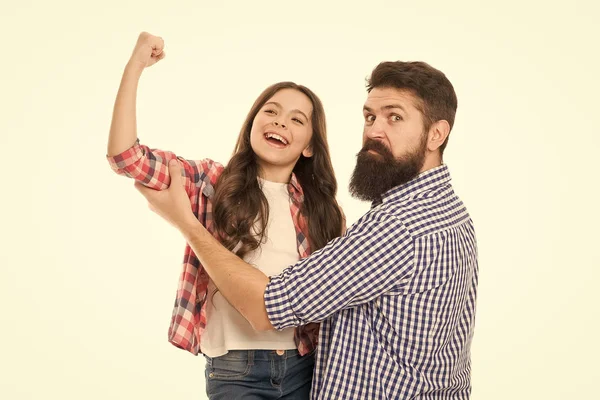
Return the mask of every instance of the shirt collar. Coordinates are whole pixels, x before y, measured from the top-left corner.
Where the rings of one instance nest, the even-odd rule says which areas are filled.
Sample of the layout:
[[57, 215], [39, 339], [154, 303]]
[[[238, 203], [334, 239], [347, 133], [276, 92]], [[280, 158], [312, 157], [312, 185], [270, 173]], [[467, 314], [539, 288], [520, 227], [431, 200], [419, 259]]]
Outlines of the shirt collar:
[[288, 186], [288, 190], [293, 197], [301, 202], [303, 201], [304, 197], [302, 188], [296, 177], [296, 175], [292, 172], [290, 180]]
[[[407, 197], [413, 196], [418, 193], [432, 189], [448, 183], [451, 179], [448, 167], [444, 164], [440, 165], [440, 166], [424, 171], [408, 182], [393, 188], [384, 193], [382, 196], [382, 204], [401, 200]], [[381, 202], [374, 202], [374, 205], [381, 203]]]

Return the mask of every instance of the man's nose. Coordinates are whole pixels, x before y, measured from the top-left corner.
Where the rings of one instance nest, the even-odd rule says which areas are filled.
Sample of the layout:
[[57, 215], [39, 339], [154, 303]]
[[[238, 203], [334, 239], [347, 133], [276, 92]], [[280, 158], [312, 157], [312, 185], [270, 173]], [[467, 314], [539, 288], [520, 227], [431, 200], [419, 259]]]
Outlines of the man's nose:
[[376, 120], [371, 126], [366, 127], [366, 136], [371, 139], [381, 139], [385, 137], [385, 131], [382, 123], [381, 123]]

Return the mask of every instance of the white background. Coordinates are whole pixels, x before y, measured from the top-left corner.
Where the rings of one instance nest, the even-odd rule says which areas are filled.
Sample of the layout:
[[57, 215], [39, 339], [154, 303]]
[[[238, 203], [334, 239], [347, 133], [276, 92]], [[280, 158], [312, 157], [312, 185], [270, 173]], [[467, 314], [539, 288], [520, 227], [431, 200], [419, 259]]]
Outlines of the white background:
[[599, 6], [593, 1], [546, 2], [540, 1], [466, 2], [342, 1], [248, 2], [161, 1], [57, 1], [2, 2], [0, 10], [0, 150], [2, 154], [0, 272], [0, 399], [204, 399], [204, 361], [172, 346], [166, 340], [184, 246], [181, 235], [149, 211], [130, 181], [112, 174], [104, 157], [112, 109], [120, 77], [140, 31], [145, 30], [165, 38], [167, 58], [144, 73], [139, 90], [138, 124], [140, 140], [151, 146], [171, 150], [186, 158], [228, 160], [242, 123], [254, 99], [268, 84], [290, 79], [313, 89], [322, 99], [327, 113], [330, 146], [339, 184], [339, 199], [352, 223], [370, 206], [349, 198], [347, 186], [361, 142], [365, 78], [383, 60], [423, 60], [444, 71], [455, 86], [459, 101], [456, 121], [445, 156], [455, 187], [476, 223], [480, 253], [480, 280], [476, 330], [472, 353], [473, 400], [596, 398], [599, 378], [598, 207], [596, 160], [599, 144]]

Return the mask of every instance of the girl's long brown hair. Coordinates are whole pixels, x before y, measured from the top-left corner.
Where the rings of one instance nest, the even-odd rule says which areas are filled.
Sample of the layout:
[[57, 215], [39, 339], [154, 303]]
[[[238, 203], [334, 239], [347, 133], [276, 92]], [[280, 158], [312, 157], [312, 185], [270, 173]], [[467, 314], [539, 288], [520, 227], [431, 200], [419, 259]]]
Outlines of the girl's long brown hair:
[[336, 200], [337, 183], [331, 162], [326, 135], [326, 121], [323, 106], [320, 100], [310, 89], [292, 82], [279, 82], [265, 89], [257, 99], [250, 110], [242, 127], [231, 159], [216, 183], [214, 202], [214, 223], [222, 242], [229, 250], [233, 250], [237, 244], [242, 243], [235, 253], [241, 257], [259, 247], [263, 240], [269, 212], [268, 203], [261, 189], [257, 178], [260, 173], [255, 154], [250, 143], [250, 134], [254, 119], [264, 104], [281, 89], [294, 89], [306, 95], [313, 105], [312, 120], [313, 133], [311, 141], [313, 156], [308, 158], [301, 155], [293, 169], [297, 179], [303, 189], [304, 199], [300, 209], [306, 220], [309, 233], [309, 242], [312, 251], [322, 248], [327, 242], [341, 234], [343, 217]]

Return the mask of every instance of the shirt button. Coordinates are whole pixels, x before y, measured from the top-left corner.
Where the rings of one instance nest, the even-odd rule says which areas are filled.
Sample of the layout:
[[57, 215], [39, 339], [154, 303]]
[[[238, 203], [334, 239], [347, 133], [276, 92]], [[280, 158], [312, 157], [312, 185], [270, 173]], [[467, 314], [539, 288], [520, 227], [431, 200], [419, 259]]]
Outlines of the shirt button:
[[285, 354], [285, 350], [276, 350], [277, 355], [282, 356]]
[[214, 373], [210, 373], [209, 376], [210, 378], [214, 378]]

